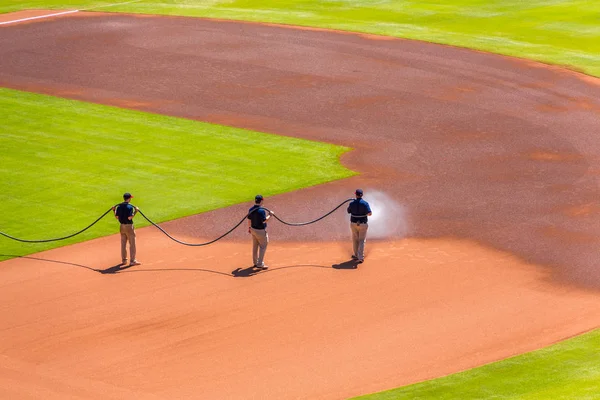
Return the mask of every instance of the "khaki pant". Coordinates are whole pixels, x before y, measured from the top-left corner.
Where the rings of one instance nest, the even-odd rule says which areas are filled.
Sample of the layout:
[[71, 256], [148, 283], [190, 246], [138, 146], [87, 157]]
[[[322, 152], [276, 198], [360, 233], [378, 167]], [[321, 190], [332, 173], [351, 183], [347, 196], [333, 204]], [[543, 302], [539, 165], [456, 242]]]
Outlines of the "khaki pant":
[[368, 228], [368, 224], [366, 223], [356, 224], [358, 223], [351, 223], [351, 227], [353, 247], [354, 255], [360, 260], [364, 260], [364, 250], [366, 239], [367, 232]]
[[257, 229], [251, 228], [252, 242], [252, 250], [253, 264], [259, 267], [264, 267], [264, 258], [269, 240], [268, 235], [265, 229]]
[[136, 256], [136, 236], [133, 224], [120, 224], [121, 244], [121, 256], [122, 260], [127, 260], [127, 252], [126, 245], [129, 240], [130, 261], [134, 261]]

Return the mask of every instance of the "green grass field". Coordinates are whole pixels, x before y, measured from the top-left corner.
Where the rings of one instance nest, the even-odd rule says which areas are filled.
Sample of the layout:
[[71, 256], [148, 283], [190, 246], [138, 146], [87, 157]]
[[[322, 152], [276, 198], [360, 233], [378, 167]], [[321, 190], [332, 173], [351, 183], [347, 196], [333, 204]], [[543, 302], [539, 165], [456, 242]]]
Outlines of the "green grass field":
[[464, 400], [494, 399], [499, 400], [515, 399], [524, 400], [556, 400], [565, 399], [580, 400], [600, 398], [599, 384], [600, 380], [600, 330], [596, 330], [547, 348], [453, 375], [384, 392], [355, 398], [354, 400], [395, 400], [399, 399]]
[[[98, 11], [131, 12], [211, 17], [215, 18], [238, 19], [322, 27], [387, 35], [454, 45], [532, 59], [571, 67], [600, 77], [600, 2], [587, 0], [474, 0], [421, 1], [381, 0], [158, 0], [143, 0], [135, 3], [97, 9]], [[1, 0], [0, 12], [7, 12], [27, 8], [80, 8], [99, 7], [123, 2], [123, 0], [106, 1], [82, 0]]]
[[[252, 202], [255, 194], [272, 195], [347, 177], [354, 173], [339, 165], [339, 156], [349, 149], [337, 146], [150, 114], [4, 89], [0, 89], [0, 119], [3, 125], [0, 140], [0, 202], [4, 211], [0, 215], [0, 231], [25, 239], [37, 239], [64, 236], [85, 227], [112, 205], [120, 201], [125, 190], [134, 193], [134, 201], [152, 220], [163, 221], [243, 202]], [[21, 255], [64, 244], [60, 242], [27, 245], [0, 237], [0, 255]], [[79, 241], [115, 232], [114, 218], [107, 218], [87, 233], [67, 242]], [[242, 216], [232, 216], [231, 221], [223, 221], [225, 229], [230, 222], [232, 227]]]

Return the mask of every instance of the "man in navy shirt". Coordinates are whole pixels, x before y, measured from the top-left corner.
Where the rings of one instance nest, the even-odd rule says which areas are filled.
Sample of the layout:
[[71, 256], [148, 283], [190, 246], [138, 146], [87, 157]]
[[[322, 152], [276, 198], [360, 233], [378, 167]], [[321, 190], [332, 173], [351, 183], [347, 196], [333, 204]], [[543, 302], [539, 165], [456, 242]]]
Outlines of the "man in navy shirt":
[[267, 225], [267, 221], [274, 213], [269, 213], [262, 207], [263, 197], [262, 195], [255, 195], [255, 204], [249, 209], [248, 222], [248, 231], [252, 236], [252, 247], [253, 267], [263, 269], [269, 268], [264, 263], [264, 258], [268, 242], [268, 235], [266, 231]]
[[138, 210], [138, 208], [130, 204], [131, 199], [133, 196], [129, 193], [125, 193], [123, 196], [124, 201], [113, 208], [115, 217], [120, 223], [121, 245], [121, 252], [122, 264], [127, 264], [127, 252], [126, 245], [129, 241], [130, 259], [130, 266], [141, 264], [136, 259], [136, 237], [133, 223], [133, 219]]
[[350, 217], [353, 246], [353, 252], [352, 259], [357, 260], [358, 263], [364, 263], [364, 249], [368, 227], [368, 216], [372, 216], [372, 213], [369, 205], [366, 201], [362, 199], [363, 193], [363, 189], [357, 189], [355, 192], [356, 198], [348, 205], [347, 212], [352, 216]]

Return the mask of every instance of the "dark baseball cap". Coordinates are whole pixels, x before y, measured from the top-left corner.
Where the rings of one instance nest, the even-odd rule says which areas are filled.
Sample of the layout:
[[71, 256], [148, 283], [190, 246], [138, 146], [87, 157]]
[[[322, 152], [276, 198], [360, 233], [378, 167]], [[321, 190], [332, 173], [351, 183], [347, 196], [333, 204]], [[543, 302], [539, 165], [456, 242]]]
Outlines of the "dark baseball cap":
[[363, 190], [361, 189], [356, 189], [355, 194], [361, 196], [363, 195]]
[[130, 194], [132, 193], [126, 192], [125, 194], [124, 192], [123, 198], [126, 200], [130, 198], [133, 198], [134, 196]]
[[255, 202], [259, 202], [263, 200], [263, 196], [259, 194], [260, 195], [256, 195], [255, 198]]

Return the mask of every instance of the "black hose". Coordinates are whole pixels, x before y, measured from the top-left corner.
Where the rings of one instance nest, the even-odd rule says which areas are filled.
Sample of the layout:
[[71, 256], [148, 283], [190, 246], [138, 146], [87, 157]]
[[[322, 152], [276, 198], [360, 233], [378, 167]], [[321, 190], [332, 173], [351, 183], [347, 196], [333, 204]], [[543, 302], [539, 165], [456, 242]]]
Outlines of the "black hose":
[[28, 240], [17, 238], [0, 231], [0, 235], [4, 236], [10, 239], [26, 243], [40, 243], [56, 241], [64, 240], [75, 236], [82, 233], [93, 226], [98, 222], [112, 210], [114, 210], [112, 206], [91, 224], [85, 228], [73, 234], [66, 236], [58, 238], [51, 239], [37, 240]]
[[353, 199], [347, 199], [341, 203], [329, 212], [322, 216], [314, 220], [313, 220], [306, 222], [293, 223], [287, 222], [278, 217], [276, 214], [274, 214], [268, 209], [264, 207], [263, 208], [271, 213], [271, 216], [278, 220], [280, 222], [286, 225], [291, 226], [303, 226], [315, 223], [323, 219], [331, 214], [348, 202], [355, 200]]
[[[228, 235], [241, 225], [248, 217], [254, 211], [258, 210], [258, 207], [247, 214], [232, 228], [220, 236], [210, 241], [201, 243], [190, 243], [182, 241], [177, 239], [172, 236], [162, 228], [147, 217], [142, 211], [138, 209], [138, 212], [150, 223], [172, 240], [180, 244], [188, 246], [193, 246], [197, 247], [204, 246], [214, 243]], [[306, 222], [296, 223], [291, 223], [284, 221], [278, 217], [274, 214], [268, 209], [264, 207], [260, 207], [271, 213], [271, 217], [272, 216], [282, 223], [286, 225], [293, 226], [302, 226], [314, 223], [319, 221], [328, 216], [334, 212], [346, 203], [354, 199], [348, 199], [346, 200], [324, 215], [314, 220]]]
[[[151, 220], [138, 208], [137, 211], [151, 224], [172, 240], [182, 245], [198, 247], [212, 244], [228, 235], [241, 225], [246, 220], [250, 214], [258, 209], [258, 208], [245, 215], [234, 227], [215, 239], [201, 243], [190, 243], [184, 242], [173, 237], [162, 228]], [[27, 243], [39, 243], [57, 241], [67, 239], [82, 233], [93, 226], [111, 211], [115, 207], [111, 207], [91, 224], [85, 228], [73, 234], [60, 238], [40, 240], [26, 240], [17, 238], [0, 231], [0, 234], [10, 239]], [[319, 218], [306, 222], [293, 223], [284, 221], [265, 207], [261, 207], [270, 213], [275, 219], [284, 224], [290, 226], [303, 226], [315, 223], [325, 218], [330, 215], [345, 204], [354, 199], [347, 199], [330, 211]]]
[[168, 237], [172, 240], [180, 244], [188, 246], [196, 246], [196, 247], [209, 245], [223, 238], [228, 235], [232, 232], [244, 222], [250, 214], [249, 213], [245, 216], [232, 228], [222, 235], [213, 240], [207, 242], [201, 243], [189, 243], [181, 241], [175, 238], [168, 233], [162, 228], [158, 225], [152, 221], [145, 215], [144, 215], [142, 211], [138, 209], [138, 212], [150, 223], [157, 228]]

